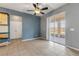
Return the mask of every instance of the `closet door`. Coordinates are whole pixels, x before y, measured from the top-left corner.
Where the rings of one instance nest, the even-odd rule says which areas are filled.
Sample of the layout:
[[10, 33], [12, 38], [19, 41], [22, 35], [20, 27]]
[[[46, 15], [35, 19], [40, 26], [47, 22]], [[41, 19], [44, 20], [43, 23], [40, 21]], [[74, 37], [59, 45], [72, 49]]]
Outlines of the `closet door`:
[[14, 29], [15, 33], [16, 36], [14, 37], [18, 38], [22, 38], [22, 22], [18, 21], [18, 22], [13, 23], [16, 24], [16, 28]]
[[11, 39], [15, 39], [22, 38], [22, 18], [19, 16], [17, 16], [11, 15], [10, 28], [10, 37]]

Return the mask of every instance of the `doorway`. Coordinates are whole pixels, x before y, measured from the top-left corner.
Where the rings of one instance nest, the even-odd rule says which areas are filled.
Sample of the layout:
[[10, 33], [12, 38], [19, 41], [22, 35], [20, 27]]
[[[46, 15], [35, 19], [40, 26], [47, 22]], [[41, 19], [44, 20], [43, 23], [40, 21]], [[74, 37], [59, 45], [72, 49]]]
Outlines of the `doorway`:
[[65, 45], [65, 12], [60, 12], [62, 13], [59, 13], [48, 18], [47, 21], [47, 30], [48, 28], [47, 33], [48, 31], [47, 35], [47, 39], [50, 41], [51, 41], [64, 45]]

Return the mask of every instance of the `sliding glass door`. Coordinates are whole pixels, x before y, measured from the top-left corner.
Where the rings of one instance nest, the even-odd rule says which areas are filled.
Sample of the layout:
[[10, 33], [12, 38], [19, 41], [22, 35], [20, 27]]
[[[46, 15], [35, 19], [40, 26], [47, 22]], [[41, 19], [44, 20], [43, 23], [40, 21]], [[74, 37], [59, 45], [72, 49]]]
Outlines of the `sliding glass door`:
[[60, 36], [61, 38], [65, 38], [65, 20], [63, 18], [60, 22]]
[[54, 42], [58, 42], [57, 43], [65, 45], [65, 22], [64, 13], [59, 13], [59, 14], [52, 16], [49, 20], [49, 30], [50, 28], [49, 34], [50, 32], [49, 38], [50, 36], [49, 40]]

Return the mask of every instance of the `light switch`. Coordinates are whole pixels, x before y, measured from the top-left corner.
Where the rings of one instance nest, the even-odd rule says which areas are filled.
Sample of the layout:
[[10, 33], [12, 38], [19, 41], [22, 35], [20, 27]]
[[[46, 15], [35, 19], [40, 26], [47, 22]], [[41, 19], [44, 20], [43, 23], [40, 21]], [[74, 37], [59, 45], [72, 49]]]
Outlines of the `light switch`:
[[74, 28], [70, 28], [70, 31], [75, 31], [75, 29]]

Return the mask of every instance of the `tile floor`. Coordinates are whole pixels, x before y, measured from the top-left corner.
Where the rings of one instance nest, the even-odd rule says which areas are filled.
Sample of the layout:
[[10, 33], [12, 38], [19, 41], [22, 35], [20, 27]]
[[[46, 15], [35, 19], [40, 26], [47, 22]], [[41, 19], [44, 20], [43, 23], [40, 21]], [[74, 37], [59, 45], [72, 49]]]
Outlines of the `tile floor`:
[[56, 37], [52, 36], [50, 36], [50, 40], [54, 42], [56, 42], [60, 44], [65, 45], [65, 38]]
[[19, 39], [15, 40], [12, 40], [12, 41], [9, 45], [4, 47], [0, 47], [0, 56], [79, 56], [79, 52], [65, 47], [56, 43], [51, 42], [44, 40], [36, 40], [28, 41], [24, 41], [24, 42]]

